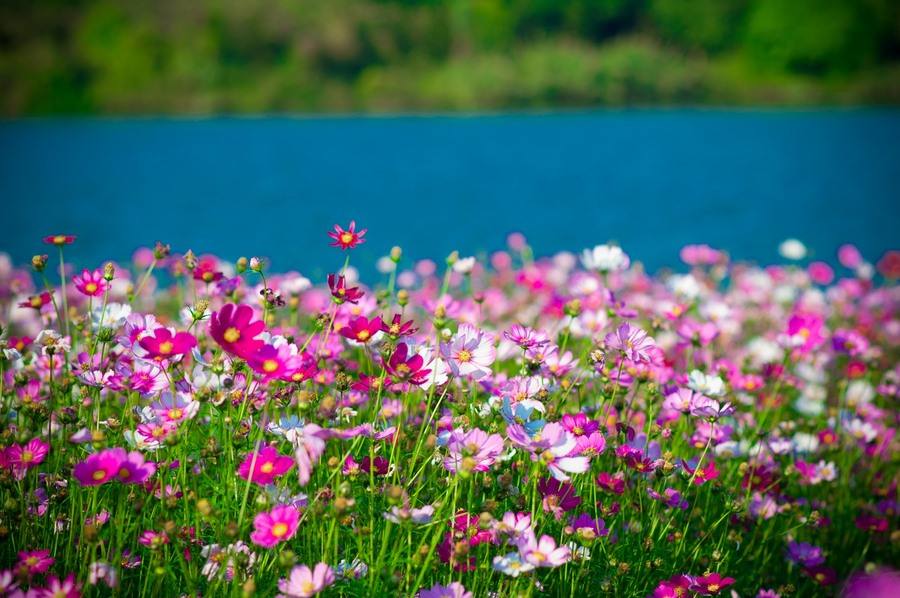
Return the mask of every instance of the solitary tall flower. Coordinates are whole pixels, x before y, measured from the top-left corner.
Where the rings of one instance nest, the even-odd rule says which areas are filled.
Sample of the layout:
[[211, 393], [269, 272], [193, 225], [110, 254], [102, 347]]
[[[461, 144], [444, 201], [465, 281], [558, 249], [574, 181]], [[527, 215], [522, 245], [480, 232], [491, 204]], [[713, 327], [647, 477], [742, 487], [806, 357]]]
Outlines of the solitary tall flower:
[[483, 332], [468, 324], [462, 324], [451, 340], [440, 344], [440, 351], [454, 375], [463, 377], [470, 376], [476, 380], [490, 374], [492, 365], [496, 357], [496, 350], [493, 343], [493, 339]]
[[225, 304], [222, 309], [212, 314], [209, 325], [210, 334], [225, 351], [243, 359], [247, 359], [262, 347], [265, 342], [256, 338], [265, 328], [265, 323], [260, 320], [253, 320], [254, 310], [248, 305]]
[[62, 246], [72, 244], [76, 240], [76, 236], [72, 235], [51, 235], [43, 238], [43, 242], [46, 244], [49, 244], [57, 246]]
[[255, 530], [251, 533], [250, 538], [255, 544], [267, 548], [273, 547], [280, 542], [286, 541], [293, 537], [298, 527], [300, 514], [299, 510], [291, 505], [278, 505], [268, 512], [261, 512], [254, 519], [253, 523]]
[[355, 221], [351, 221], [346, 231], [339, 225], [334, 225], [334, 231], [327, 234], [335, 241], [329, 245], [335, 247], [339, 247], [343, 250], [352, 249], [366, 241], [363, 239], [368, 229], [362, 229], [356, 232], [356, 226]]
[[346, 284], [345, 276], [341, 275], [329, 274], [327, 279], [329, 288], [335, 303], [340, 304], [348, 302], [355, 304], [366, 294], [357, 287], [347, 287]]
[[281, 593], [277, 598], [310, 598], [334, 583], [334, 573], [330, 566], [325, 563], [318, 563], [312, 571], [307, 565], [295, 566], [287, 579], [279, 579], [278, 588]]
[[81, 274], [73, 277], [72, 281], [79, 292], [86, 296], [94, 297], [103, 295], [107, 288], [108, 284], [104, 278], [101, 270], [97, 269], [92, 272], [88, 269], [84, 269]]

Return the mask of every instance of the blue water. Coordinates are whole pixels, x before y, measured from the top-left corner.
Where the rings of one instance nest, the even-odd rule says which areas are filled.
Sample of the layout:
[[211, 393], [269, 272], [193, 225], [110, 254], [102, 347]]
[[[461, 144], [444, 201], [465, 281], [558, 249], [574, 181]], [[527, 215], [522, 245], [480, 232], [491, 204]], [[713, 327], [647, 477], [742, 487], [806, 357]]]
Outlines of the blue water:
[[353, 259], [372, 261], [398, 244], [411, 256], [441, 258], [455, 248], [465, 255], [499, 249], [509, 231], [525, 232], [537, 254], [579, 249], [613, 239], [651, 269], [677, 265], [677, 250], [687, 242], [705, 242], [729, 251], [734, 257], [769, 263], [777, 260], [776, 245], [787, 236], [801, 238], [817, 257], [831, 260], [839, 243], [854, 241], [871, 260], [900, 244], [900, 110], [807, 111], [650, 110], [575, 114], [460, 117], [58, 120], [0, 122], [0, 199], [4, 223], [0, 247], [22, 262], [41, 250], [40, 236], [61, 231], [81, 237], [70, 253], [81, 265], [100, 265], [102, 260], [127, 258], [135, 247], [163, 239], [178, 251], [213, 252], [230, 259], [246, 254], [271, 257], [275, 267], [319, 275], [343, 262], [324, 235], [331, 225], [355, 219], [371, 231]]

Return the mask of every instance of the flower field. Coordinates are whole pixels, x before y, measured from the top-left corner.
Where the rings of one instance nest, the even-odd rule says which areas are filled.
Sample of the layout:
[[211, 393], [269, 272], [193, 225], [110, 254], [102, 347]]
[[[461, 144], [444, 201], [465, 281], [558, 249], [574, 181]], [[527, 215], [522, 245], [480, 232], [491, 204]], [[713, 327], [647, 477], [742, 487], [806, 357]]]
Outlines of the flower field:
[[131, 264], [75, 264], [79, 239], [65, 235], [46, 236], [29, 268], [18, 268], [0, 254], [0, 596], [418, 596], [422, 598], [498, 596], [900, 596], [897, 401], [900, 396], [900, 251], [869, 261], [851, 244], [838, 248], [836, 267], [809, 259], [797, 240], [782, 244], [783, 265], [764, 268], [735, 261], [705, 244], [684, 247], [679, 271], [649, 275], [614, 244], [536, 259], [522, 234], [509, 235], [506, 249], [486, 256], [415, 261], [396, 248], [378, 262], [379, 274], [366, 284], [357, 273], [354, 251], [368, 233], [351, 222], [308, 242], [332, 243], [335, 257], [323, 281], [271, 270], [266, 260], [174, 252], [163, 243], [136, 251]]

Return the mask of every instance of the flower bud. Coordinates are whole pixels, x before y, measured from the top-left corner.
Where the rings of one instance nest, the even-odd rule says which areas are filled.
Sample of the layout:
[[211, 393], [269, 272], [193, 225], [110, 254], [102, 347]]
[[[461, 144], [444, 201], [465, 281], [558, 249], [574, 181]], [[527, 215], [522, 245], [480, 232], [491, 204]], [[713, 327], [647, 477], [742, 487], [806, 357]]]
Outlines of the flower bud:
[[113, 262], [107, 262], [104, 266], [103, 277], [107, 282], [112, 281], [115, 277], [115, 268]]
[[45, 269], [48, 259], [48, 255], [45, 254], [41, 255], [34, 255], [32, 258], [32, 265], [36, 272], [41, 272]]

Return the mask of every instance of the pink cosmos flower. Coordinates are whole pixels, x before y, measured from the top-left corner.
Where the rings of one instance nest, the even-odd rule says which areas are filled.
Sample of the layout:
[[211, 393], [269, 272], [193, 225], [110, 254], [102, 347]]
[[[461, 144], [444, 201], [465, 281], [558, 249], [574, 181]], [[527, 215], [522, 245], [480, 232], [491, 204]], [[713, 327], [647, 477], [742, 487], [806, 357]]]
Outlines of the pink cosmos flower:
[[45, 460], [50, 448], [49, 444], [37, 437], [22, 445], [14, 444], [9, 447], [6, 452], [6, 456], [12, 468], [23, 472], [29, 468], [37, 466]]
[[807, 271], [811, 280], [815, 283], [821, 285], [829, 285], [834, 279], [834, 271], [827, 263], [818, 261], [808, 264]]
[[65, 579], [61, 580], [54, 575], [48, 576], [47, 584], [43, 591], [42, 598], [81, 598], [81, 591], [80, 593], [81, 586], [77, 582], [73, 573], [69, 573]]
[[427, 382], [428, 376], [432, 370], [430, 369], [424, 369], [424, 358], [422, 355], [415, 353], [409, 356], [409, 348], [407, 344], [403, 343], [399, 343], [385, 366], [387, 370], [397, 380], [419, 386]]
[[582, 456], [570, 456], [577, 444], [575, 436], [568, 432], [557, 422], [546, 424], [535, 438], [528, 436], [523, 427], [517, 424], [507, 425], [507, 435], [514, 443], [532, 452], [532, 461], [540, 460], [548, 469], [552, 476], [560, 481], [569, 481], [569, 476], [565, 473], [584, 473], [589, 467], [589, 459]]
[[339, 333], [342, 336], [353, 341], [364, 344], [370, 342], [377, 333], [381, 331], [382, 327], [382, 320], [377, 316], [370, 320], [364, 316], [359, 316], [350, 320], [347, 325], [340, 328]]
[[580, 455], [590, 458], [602, 454], [606, 447], [606, 441], [603, 435], [599, 432], [592, 432], [592, 434], [576, 437], [576, 444], [571, 455], [574, 456]]
[[324, 430], [316, 424], [308, 423], [301, 428], [292, 431], [289, 437], [294, 446], [294, 460], [298, 468], [298, 480], [301, 486], [305, 486], [310, 480], [313, 468], [324, 452], [326, 447], [326, 441], [323, 436]]
[[121, 458], [117, 475], [117, 479], [121, 482], [127, 484], [136, 484], [143, 483], [155, 473], [157, 468], [155, 463], [151, 462], [146, 462], [143, 454], [138, 451], [133, 451], [126, 453], [125, 449], [113, 449], [118, 451]]
[[457, 582], [453, 582], [446, 586], [436, 584], [429, 589], [425, 590], [420, 590], [418, 594], [418, 598], [473, 598], [472, 592], [467, 591], [461, 583]]
[[655, 347], [655, 343], [654, 339], [650, 337], [641, 329], [633, 326], [626, 322], [620, 325], [615, 332], [605, 336], [605, 343], [609, 349], [621, 351], [628, 359], [637, 362], [650, 362], [652, 358], [650, 351]]
[[210, 319], [209, 328], [210, 334], [213, 338], [226, 352], [246, 360], [260, 349], [265, 343], [261, 340], [256, 338], [265, 328], [265, 323], [260, 320], [253, 320], [254, 311], [249, 305], [238, 305], [229, 303], [223, 306], [220, 310], [213, 313]]
[[470, 376], [474, 379], [480, 379], [491, 373], [491, 366], [495, 360], [496, 354], [493, 339], [482, 331], [468, 324], [461, 324], [457, 332], [450, 341], [440, 343], [440, 353], [447, 362], [454, 375], [462, 377]]
[[502, 453], [504, 444], [503, 438], [498, 434], [490, 434], [476, 428], [466, 432], [455, 430], [451, 433], [447, 446], [451, 454], [444, 461], [444, 467], [451, 472], [457, 472], [461, 470], [468, 472], [476, 471], [481, 472], [487, 471], [495, 462], [497, 457]]
[[551, 536], [543, 535], [538, 540], [533, 536], [523, 538], [520, 542], [518, 546], [521, 557], [526, 562], [536, 567], [547, 567], [549, 568], [561, 566], [571, 559], [571, 552], [569, 548], [564, 546], [558, 547], [555, 540]]
[[256, 544], [265, 548], [272, 548], [280, 542], [286, 541], [294, 536], [299, 524], [300, 511], [292, 505], [279, 505], [267, 512], [260, 512], [254, 519], [253, 524], [255, 529], [250, 536], [251, 540]]
[[561, 519], [564, 513], [573, 510], [581, 504], [582, 500], [577, 494], [573, 485], [567, 482], [561, 482], [553, 478], [542, 478], [538, 483], [537, 487], [538, 491], [542, 496], [542, 508], [546, 512], [552, 513], [557, 520]]
[[791, 344], [800, 354], [806, 354], [822, 344], [825, 339], [824, 321], [822, 317], [816, 314], [798, 312], [791, 316], [788, 322], [786, 333], [791, 340]]
[[854, 269], [862, 263], [863, 257], [857, 248], [851, 244], [844, 244], [839, 247], [838, 252], [838, 258], [840, 263], [845, 267], [850, 269]]
[[278, 587], [281, 593], [277, 598], [308, 598], [317, 594], [334, 583], [334, 573], [330, 566], [324, 563], [318, 563], [312, 571], [307, 565], [294, 566], [288, 578], [279, 580]]
[[335, 247], [339, 247], [343, 250], [352, 249], [366, 241], [363, 239], [368, 229], [362, 229], [356, 232], [356, 225], [355, 221], [351, 221], [346, 231], [336, 224], [333, 232], [326, 233], [335, 241], [329, 245]]
[[729, 577], [723, 577], [717, 573], [711, 573], [694, 579], [690, 589], [703, 595], [713, 595], [718, 593], [723, 589], [735, 583], [736, 579]]
[[72, 473], [82, 486], [88, 486], [101, 485], [115, 478], [118, 474], [121, 465], [122, 455], [122, 449], [106, 449], [90, 455], [83, 461], [75, 465]]
[[589, 435], [599, 429], [599, 422], [590, 419], [583, 413], [580, 412], [575, 414], [564, 414], [561, 419], [562, 426], [568, 431], [577, 436]]
[[689, 593], [689, 589], [694, 581], [689, 576], [683, 575], [675, 575], [674, 577], [659, 583], [652, 594], [652, 598], [685, 598]]
[[279, 454], [277, 449], [271, 445], [266, 445], [257, 452], [248, 454], [238, 468], [237, 474], [244, 479], [260, 485], [272, 484], [275, 480], [293, 467], [294, 463], [293, 459]]
[[50, 550], [44, 549], [45, 550], [23, 551], [18, 552], [19, 561], [16, 569], [28, 577], [46, 572], [55, 561], [50, 555]]
[[79, 292], [86, 296], [94, 297], [103, 295], [107, 288], [107, 281], [104, 279], [102, 270], [97, 269], [92, 272], [85, 268], [81, 274], [73, 277], [72, 281]]
[[528, 327], [519, 324], [515, 324], [508, 330], [504, 333], [504, 337], [511, 342], [517, 345], [524, 350], [530, 349], [548, 344], [550, 341], [546, 336]]
[[141, 348], [145, 350], [150, 358], [156, 361], [163, 361], [189, 353], [197, 344], [196, 338], [188, 332], [179, 332], [175, 333], [169, 328], [161, 327], [156, 329], [151, 333], [143, 337], [138, 341]]
[[278, 345], [264, 344], [258, 351], [247, 358], [247, 362], [251, 369], [261, 376], [263, 380], [281, 379], [287, 381], [291, 381], [294, 374], [304, 366], [304, 358], [296, 352], [295, 346], [285, 343]]

